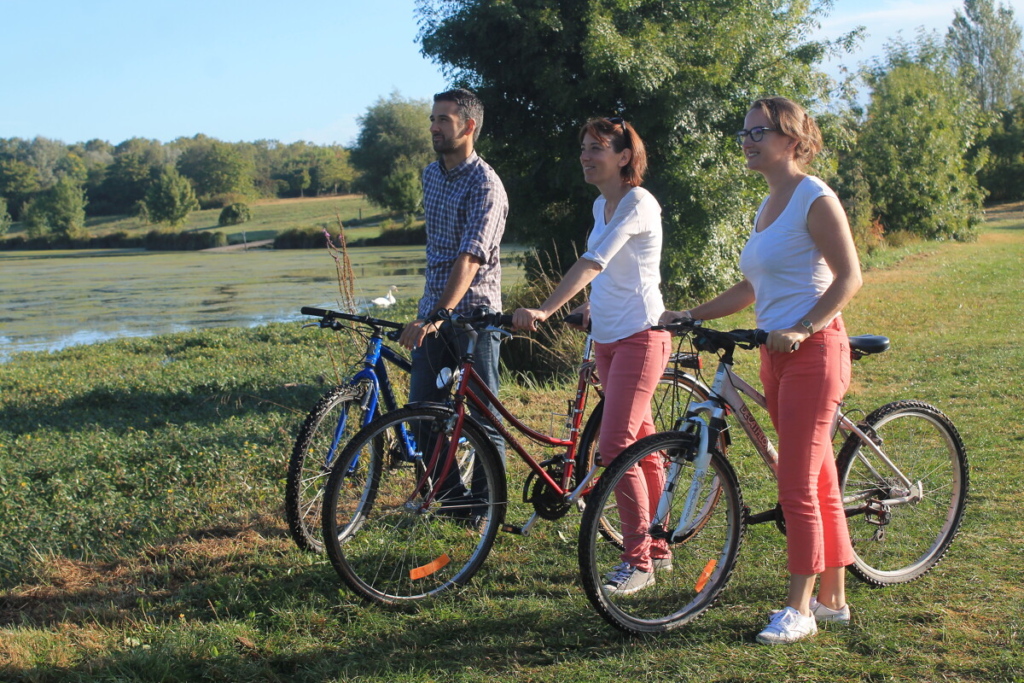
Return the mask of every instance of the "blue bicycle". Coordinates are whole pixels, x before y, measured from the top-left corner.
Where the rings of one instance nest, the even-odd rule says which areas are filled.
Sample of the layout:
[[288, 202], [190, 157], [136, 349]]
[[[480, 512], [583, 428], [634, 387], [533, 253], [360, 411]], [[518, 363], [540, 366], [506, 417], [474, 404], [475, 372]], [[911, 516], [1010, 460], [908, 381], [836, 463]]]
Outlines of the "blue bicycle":
[[[319, 321], [310, 325], [335, 331], [352, 330], [364, 338], [366, 345], [360, 369], [344, 384], [335, 387], [322, 397], [307, 416], [299, 432], [291, 455], [287, 477], [285, 510], [290, 535], [301, 549], [316, 553], [323, 552], [321, 512], [324, 487], [336, 457], [356, 432], [375, 418], [398, 407], [395, 395], [402, 395], [403, 404], [407, 391], [407, 377], [412, 367], [409, 360], [384, 343], [385, 338], [396, 342], [403, 327], [401, 323], [317, 308], [302, 307], [301, 314], [321, 317]], [[393, 377], [389, 374], [389, 365], [401, 371]], [[396, 390], [393, 382], [403, 385]]]

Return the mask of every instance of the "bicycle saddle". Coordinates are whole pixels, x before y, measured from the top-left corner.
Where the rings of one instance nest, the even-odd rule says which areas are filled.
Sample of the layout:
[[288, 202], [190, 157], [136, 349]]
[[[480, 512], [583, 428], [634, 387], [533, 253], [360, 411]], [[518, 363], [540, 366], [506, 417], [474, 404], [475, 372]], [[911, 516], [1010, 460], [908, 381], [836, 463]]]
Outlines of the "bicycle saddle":
[[879, 353], [886, 351], [890, 346], [890, 341], [887, 337], [876, 335], [860, 335], [849, 337], [851, 351], [863, 355], [867, 355]]

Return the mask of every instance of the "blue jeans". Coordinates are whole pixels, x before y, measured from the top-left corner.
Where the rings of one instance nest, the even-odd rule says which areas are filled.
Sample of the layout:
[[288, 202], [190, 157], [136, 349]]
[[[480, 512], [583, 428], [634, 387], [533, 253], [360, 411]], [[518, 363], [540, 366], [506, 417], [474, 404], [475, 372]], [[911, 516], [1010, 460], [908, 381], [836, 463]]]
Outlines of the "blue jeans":
[[[409, 402], [445, 402], [450, 396], [450, 385], [437, 388], [437, 377], [442, 368], [456, 369], [469, 343], [468, 335], [445, 321], [436, 335], [428, 335], [421, 346], [413, 350], [411, 355], [412, 367], [410, 382]], [[493, 332], [480, 332], [474, 352], [474, 369], [481, 379], [494, 394], [498, 395], [499, 381], [499, 358], [500, 336]], [[505, 441], [496, 430], [472, 408], [470, 413], [476, 416], [497, 449], [503, 463], [505, 463]], [[445, 490], [456, 486], [457, 473], [452, 472], [445, 484]], [[473, 489], [477, 490], [487, 485], [474, 475]]]

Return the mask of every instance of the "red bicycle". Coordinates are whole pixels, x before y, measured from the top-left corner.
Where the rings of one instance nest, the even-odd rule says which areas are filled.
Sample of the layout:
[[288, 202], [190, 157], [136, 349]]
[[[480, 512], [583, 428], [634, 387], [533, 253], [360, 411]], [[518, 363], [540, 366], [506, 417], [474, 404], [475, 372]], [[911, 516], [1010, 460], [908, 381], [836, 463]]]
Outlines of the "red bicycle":
[[[596, 449], [604, 402], [600, 400], [584, 424], [590, 388], [600, 389], [593, 359], [593, 341], [587, 336], [573, 400], [565, 417], [566, 437], [545, 434], [523, 423], [480, 381], [473, 364], [476, 337], [483, 330], [506, 332], [512, 316], [489, 315], [449, 316], [451, 323], [471, 340], [456, 372], [442, 371], [438, 381], [453, 384], [452, 399], [446, 403], [414, 404], [377, 418], [353, 437], [332, 469], [325, 491], [323, 514], [325, 548], [335, 569], [350, 588], [369, 601], [390, 604], [419, 600], [467, 583], [482, 566], [500, 530], [525, 536], [539, 519], [557, 520], [582, 503], [598, 472]], [[652, 408], [659, 429], [667, 429], [686, 413], [688, 404], [707, 400], [708, 389], [685, 370], [699, 367], [697, 354], [677, 354], [662, 378]], [[530, 469], [521, 495], [534, 511], [522, 525], [504, 524], [508, 502], [504, 464], [482, 424], [489, 423], [508, 444], [509, 458], [514, 452]], [[538, 460], [526, 450], [525, 441], [541, 447], [548, 456]], [[617, 529], [609, 524], [605, 530], [610, 542], [619, 542]]]

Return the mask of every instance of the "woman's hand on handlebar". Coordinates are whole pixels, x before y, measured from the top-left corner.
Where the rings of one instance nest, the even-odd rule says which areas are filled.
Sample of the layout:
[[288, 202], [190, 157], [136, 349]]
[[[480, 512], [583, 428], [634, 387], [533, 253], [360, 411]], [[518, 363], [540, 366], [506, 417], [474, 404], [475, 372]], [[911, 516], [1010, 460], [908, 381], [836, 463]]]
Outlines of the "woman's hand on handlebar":
[[693, 319], [688, 310], [678, 311], [665, 310], [659, 318], [658, 326], [662, 326], [669, 325], [676, 322]]
[[567, 323], [571, 328], [585, 332], [589, 332], [590, 327], [590, 302], [588, 301], [570, 311], [569, 316], [577, 315], [581, 315], [581, 321], [577, 324], [570, 322]]
[[543, 322], [551, 315], [541, 309], [527, 308], [519, 308], [514, 311], [512, 319], [513, 329], [520, 330], [537, 331], [537, 322]]

